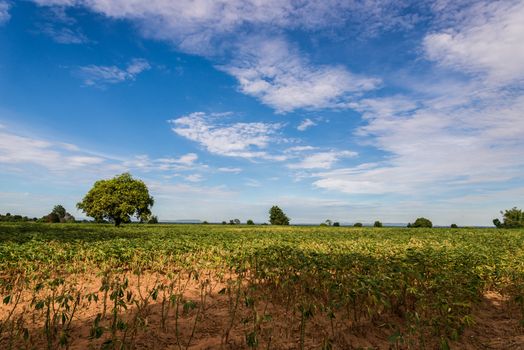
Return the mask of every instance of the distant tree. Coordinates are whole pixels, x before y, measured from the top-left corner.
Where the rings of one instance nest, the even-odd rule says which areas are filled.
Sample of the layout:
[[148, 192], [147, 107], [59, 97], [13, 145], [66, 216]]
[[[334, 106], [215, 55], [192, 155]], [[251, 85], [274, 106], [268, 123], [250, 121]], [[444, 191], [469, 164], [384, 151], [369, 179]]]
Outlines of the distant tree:
[[327, 227], [328, 225], [324, 222], [322, 222], [322, 224], [321, 222], [319, 226], [323, 227]]
[[327, 226], [331, 226], [332, 224], [332, 220], [328, 219], [326, 221], [325, 219], [325, 223]]
[[340, 225], [340, 223], [338, 222], [334, 222], [333, 225], [335, 227], [339, 227]]
[[57, 215], [60, 219], [63, 219], [67, 213], [65, 208], [61, 205], [57, 205], [53, 207], [52, 213], [53, 213]]
[[269, 220], [272, 225], [289, 225], [289, 219], [283, 211], [277, 206], [273, 206], [269, 211], [270, 216]]
[[456, 224], [451, 224], [450, 228], [455, 228], [453, 229], [458, 228], [458, 225]]
[[93, 187], [77, 205], [78, 209], [83, 210], [87, 215], [99, 220], [108, 219], [118, 226], [122, 223], [130, 222], [131, 216], [135, 216], [139, 219], [144, 221], [149, 219], [151, 212], [150, 208], [154, 205], [154, 200], [143, 181], [132, 178], [131, 174], [124, 173], [111, 179], [96, 181]]
[[242, 223], [241, 222], [239, 219], [234, 219], [233, 222], [234, 220], [234, 224], [238, 225]]
[[498, 228], [520, 228], [524, 227], [524, 212], [516, 207], [511, 208], [511, 209], [499, 212], [503, 215], [503, 223], [498, 219], [493, 220], [494, 225]]
[[383, 227], [383, 224], [379, 221], [378, 220], [374, 222], [374, 227]]
[[148, 224], [157, 224], [159, 223], [158, 218], [156, 215], [153, 215], [153, 217], [152, 215], [148, 221]]
[[356, 223], [352, 226], [357, 227], [363, 227], [363, 224], [359, 222]]
[[205, 220], [201, 223], [205, 225], [209, 224], [209, 222]]
[[222, 225], [226, 225], [228, 223], [226, 221], [222, 221]]
[[254, 225], [254, 221], [250, 219], [248, 219], [246, 223], [248, 225]]
[[429, 219], [421, 217], [422, 218], [417, 218], [414, 223], [408, 224], [408, 227], [417, 228], [430, 228], [433, 226], [431, 221]]

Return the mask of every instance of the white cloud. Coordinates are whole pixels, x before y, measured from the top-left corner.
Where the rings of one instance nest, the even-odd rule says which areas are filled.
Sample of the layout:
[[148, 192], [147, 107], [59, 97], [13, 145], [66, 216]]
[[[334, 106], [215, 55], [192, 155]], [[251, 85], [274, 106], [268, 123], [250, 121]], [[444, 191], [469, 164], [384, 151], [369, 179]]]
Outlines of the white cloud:
[[247, 179], [244, 184], [249, 187], [261, 187], [262, 185], [263, 184], [259, 181], [255, 179]]
[[215, 124], [216, 115], [208, 115], [202, 112], [196, 112], [170, 121], [172, 129], [175, 133], [188, 139], [197, 142], [211, 153], [226, 156], [246, 158], [259, 158], [279, 160], [278, 156], [272, 156], [263, 150], [274, 140], [276, 132], [283, 126], [277, 123], [264, 123], [260, 122], [244, 123], [236, 123], [228, 125], [224, 125], [220, 123]]
[[[383, 30], [409, 27], [411, 22], [416, 21], [415, 16], [405, 12], [408, 6], [394, 1], [368, 1], [364, 2], [333, 0], [321, 2], [309, 0], [292, 1], [225, 0], [179, 1], [157, 0], [152, 1], [130, 0], [36, 0], [41, 5], [79, 5], [111, 18], [131, 20], [138, 24], [144, 36], [168, 41], [184, 52], [206, 56], [220, 62], [230, 62], [220, 65], [221, 69], [237, 78], [241, 92], [254, 97], [280, 112], [287, 112], [301, 108], [312, 109], [342, 107], [349, 101], [351, 96], [376, 88], [380, 83], [379, 79], [355, 75], [342, 65], [317, 65], [309, 60], [297, 49], [288, 44], [283, 35], [284, 30], [301, 28], [306, 30], [331, 29], [335, 26], [344, 26], [350, 23], [353, 28], [360, 27], [370, 34]], [[95, 79], [86, 78], [86, 84], [91, 85], [98, 79], [108, 84], [127, 80], [129, 76], [126, 71], [114, 66], [106, 67], [88, 66], [87, 73]], [[267, 31], [278, 34], [269, 38], [252, 35]]]
[[342, 158], [349, 157], [354, 157], [358, 155], [356, 152], [350, 151], [329, 151], [325, 152], [319, 152], [304, 156], [300, 162], [296, 163], [292, 163], [287, 166], [291, 169], [330, 169], [336, 162]]
[[191, 174], [184, 177], [187, 181], [192, 182], [199, 182], [203, 181], [203, 176], [200, 174]]
[[[514, 95], [507, 96], [502, 92], [494, 92], [491, 97], [486, 97], [481, 104], [466, 104], [461, 106], [441, 107], [438, 100], [428, 99], [418, 102], [424, 104], [417, 109], [391, 101], [390, 112], [386, 112], [387, 99], [378, 101], [376, 110], [368, 103], [362, 110], [369, 124], [360, 129], [359, 135], [367, 137], [373, 145], [387, 154], [387, 158], [381, 162], [361, 165], [351, 168], [345, 168], [314, 174], [317, 179], [313, 184], [320, 188], [333, 190], [350, 194], [377, 194], [392, 193], [414, 196], [452, 195], [472, 188], [484, 188], [497, 184], [507, 183], [520, 177], [524, 168], [524, 161], [519, 155], [524, 154], [522, 111], [524, 107], [524, 96]], [[463, 94], [470, 94], [467, 89]]]
[[317, 149], [317, 147], [309, 146], [295, 146], [293, 147], [288, 148], [283, 152], [288, 153], [295, 153], [309, 151]]
[[145, 59], [133, 59], [125, 69], [114, 66], [100, 66], [94, 65], [84, 66], [79, 68], [79, 75], [84, 81], [85, 85], [92, 86], [104, 86], [108, 84], [114, 84], [135, 79], [137, 75], [151, 68], [150, 64]]
[[0, 1], [0, 25], [1, 25], [9, 21], [11, 16], [10, 15], [9, 11], [10, 7], [10, 4], [6, 1]]
[[297, 130], [302, 131], [304, 131], [313, 126], [317, 125], [315, 122], [308, 118], [306, 118], [298, 125]]
[[441, 31], [427, 35], [424, 40], [424, 48], [428, 58], [441, 64], [455, 69], [472, 73], [484, 73], [490, 82], [499, 84], [524, 79], [524, 40], [524, 1], [492, 1], [478, 3], [461, 12], [460, 21], [454, 22], [451, 27]]
[[240, 168], [222, 167], [221, 167], [217, 169], [219, 172], [230, 173], [238, 174], [238, 173], [242, 172], [242, 169]]
[[341, 107], [350, 100], [353, 95], [377, 88], [380, 83], [379, 79], [358, 76], [350, 72], [342, 66], [316, 66], [307, 61], [297, 50], [290, 48], [288, 43], [281, 39], [270, 39], [258, 37], [245, 40], [239, 46], [236, 57], [232, 63], [219, 68], [234, 76], [238, 81], [242, 92], [260, 99], [264, 103], [274, 108], [279, 112], [288, 112], [300, 108], [312, 109]]

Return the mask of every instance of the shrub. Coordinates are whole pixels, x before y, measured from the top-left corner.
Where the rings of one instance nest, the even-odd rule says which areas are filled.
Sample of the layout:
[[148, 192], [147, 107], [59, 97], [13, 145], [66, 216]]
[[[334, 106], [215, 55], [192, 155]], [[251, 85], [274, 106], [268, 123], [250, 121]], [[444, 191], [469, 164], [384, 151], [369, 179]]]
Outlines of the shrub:
[[383, 227], [383, 224], [379, 221], [378, 220], [374, 222], [374, 227]]
[[333, 225], [335, 227], [339, 227], [340, 225], [340, 223], [338, 222], [334, 222]]
[[148, 220], [148, 224], [158, 224], [158, 218], [157, 216], [153, 216]]
[[450, 228], [456, 228], [454, 229], [458, 228], [458, 225], [457, 224], [451, 224]]
[[359, 222], [356, 223], [352, 226], [357, 227], [363, 227], [363, 224]]
[[248, 219], [246, 223], [248, 225], [254, 225], [254, 221], [250, 219]]

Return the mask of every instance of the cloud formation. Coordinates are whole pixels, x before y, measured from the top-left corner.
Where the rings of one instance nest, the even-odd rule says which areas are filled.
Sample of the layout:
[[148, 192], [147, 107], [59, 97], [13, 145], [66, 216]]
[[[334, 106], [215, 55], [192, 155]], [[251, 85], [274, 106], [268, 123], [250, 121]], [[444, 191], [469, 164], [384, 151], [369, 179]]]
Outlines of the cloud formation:
[[462, 11], [462, 21], [453, 26], [426, 36], [423, 43], [424, 49], [428, 58], [442, 65], [461, 71], [472, 73], [482, 73], [492, 83], [500, 84], [521, 81], [524, 77], [524, 38], [524, 1], [491, 1], [489, 2], [480, 2]]
[[90, 86], [104, 87], [109, 84], [115, 84], [135, 80], [136, 76], [141, 73], [150, 69], [151, 65], [144, 59], [134, 59], [124, 68], [120, 68], [116, 66], [107, 66], [91, 65], [80, 67], [77, 74], [83, 79], [85, 85]]
[[257, 158], [278, 160], [278, 157], [272, 156], [264, 150], [274, 139], [277, 132], [282, 126], [280, 123], [264, 123], [260, 122], [224, 124], [216, 121], [222, 116], [212, 115], [208, 115], [202, 112], [195, 112], [188, 115], [177, 118], [169, 121], [172, 126], [172, 131], [179, 135], [196, 142], [202, 146], [209, 152], [217, 155], [252, 159]]

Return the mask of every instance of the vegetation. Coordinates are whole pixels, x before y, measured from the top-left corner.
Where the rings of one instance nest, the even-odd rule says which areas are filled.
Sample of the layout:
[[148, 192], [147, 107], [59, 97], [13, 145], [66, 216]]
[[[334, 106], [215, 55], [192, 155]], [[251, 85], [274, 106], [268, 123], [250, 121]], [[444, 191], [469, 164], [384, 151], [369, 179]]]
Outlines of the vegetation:
[[269, 216], [270, 214], [269, 220], [271, 225], [289, 225], [290, 220], [282, 210], [277, 206], [273, 206], [269, 211]]
[[334, 222], [333, 225], [335, 227], [340, 227], [340, 223], [338, 222]]
[[353, 226], [356, 227], [363, 227], [363, 224], [359, 222], [356, 223], [355, 222]]
[[421, 218], [417, 218], [414, 223], [409, 223], [407, 227], [418, 228], [430, 228], [434, 225], [432, 223], [429, 219], [422, 217]]
[[247, 225], [255, 225], [254, 221], [250, 219], [249, 218], [246, 222]]
[[456, 228], [454, 229], [458, 228], [458, 225], [457, 224], [451, 224], [450, 228]]
[[383, 227], [383, 224], [379, 221], [375, 221], [374, 223], [374, 227]]
[[93, 217], [97, 221], [109, 220], [118, 226], [122, 223], [126, 223], [131, 221], [131, 217], [134, 216], [141, 221], [147, 221], [152, 213], [150, 209], [154, 203], [153, 197], [150, 196], [147, 188], [143, 181], [134, 179], [129, 173], [125, 173], [108, 180], [100, 180], [95, 183], [93, 187], [77, 205], [78, 209], [83, 210], [88, 216]]
[[74, 216], [67, 212], [65, 208], [61, 205], [56, 205], [50, 213], [42, 218], [40, 221], [50, 223], [71, 223], [75, 222], [75, 220]]
[[514, 207], [511, 209], [499, 212], [503, 215], [503, 223], [497, 218], [493, 220], [494, 225], [498, 228], [524, 228], [524, 212], [516, 207]]
[[17, 215], [12, 215], [11, 213], [7, 213], [4, 215], [0, 214], [0, 222], [22, 222], [37, 221], [37, 218], [29, 218], [29, 217], [16, 214]]
[[[524, 230], [464, 229], [458, 233], [451, 229], [355, 228], [253, 226], [191, 225], [130, 225], [117, 229], [109, 225], [79, 224], [48, 225], [35, 223], [25, 224], [0, 223], [0, 294], [5, 312], [0, 320], [0, 348], [35, 348], [54, 349], [74, 347], [82, 336], [86, 348], [138, 348], [137, 337], [146, 334], [161, 348], [168, 344], [184, 349], [192, 346], [202, 330], [198, 325], [211, 316], [210, 302], [218, 297], [225, 306], [222, 325], [217, 331], [226, 346], [272, 348], [276, 338], [285, 343], [287, 348], [319, 348], [324, 344], [337, 348], [351, 348], [344, 340], [346, 335], [357, 335], [365, 327], [378, 328], [390, 335], [392, 349], [453, 348], [453, 341], [475, 322], [472, 312], [486, 291], [497, 291], [524, 309]], [[91, 324], [91, 335], [73, 332], [75, 324]]]

